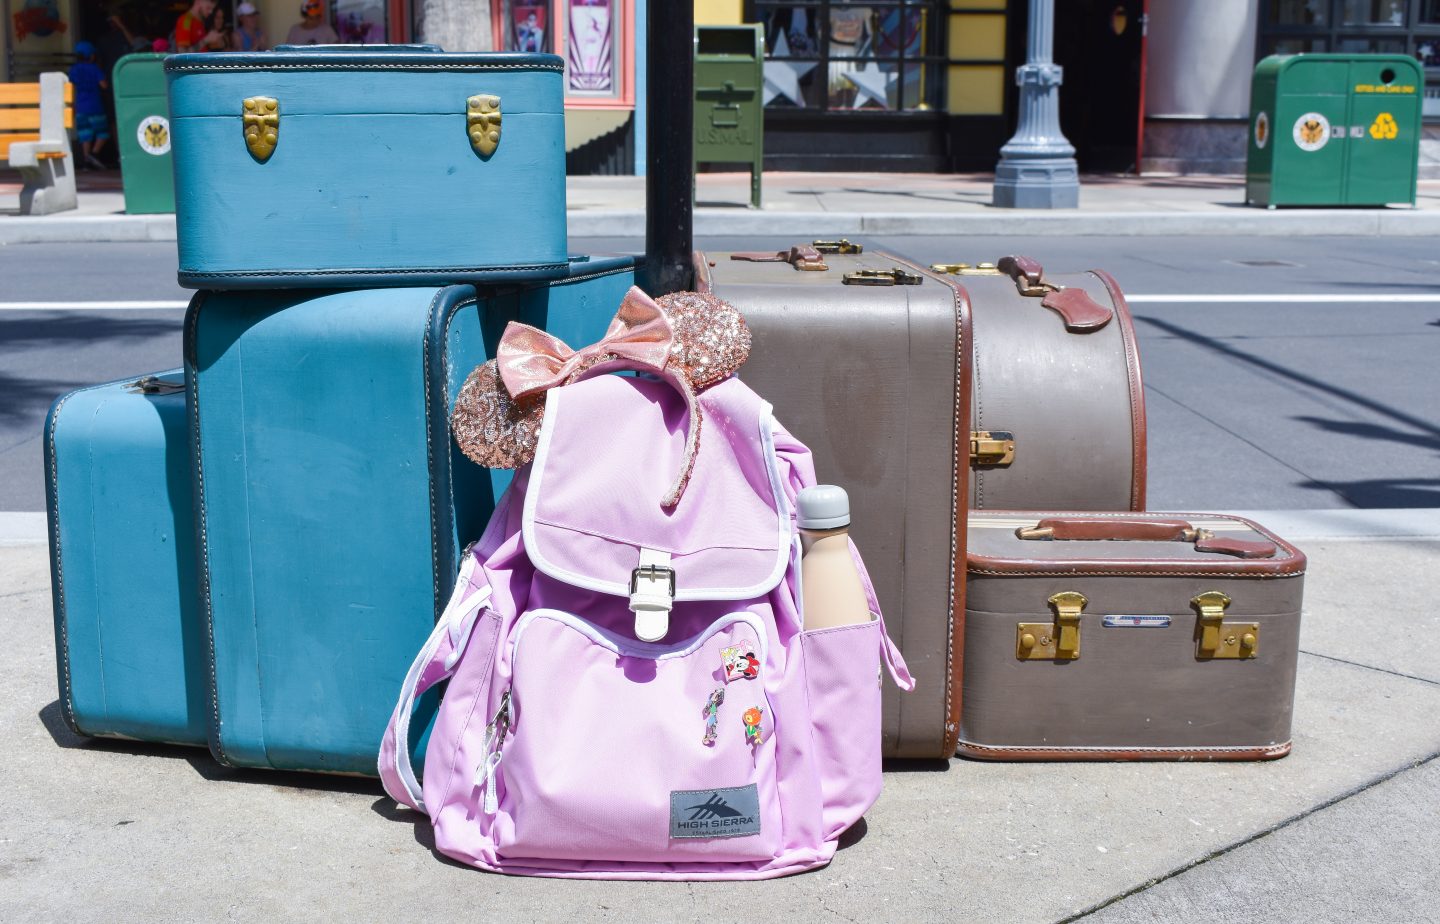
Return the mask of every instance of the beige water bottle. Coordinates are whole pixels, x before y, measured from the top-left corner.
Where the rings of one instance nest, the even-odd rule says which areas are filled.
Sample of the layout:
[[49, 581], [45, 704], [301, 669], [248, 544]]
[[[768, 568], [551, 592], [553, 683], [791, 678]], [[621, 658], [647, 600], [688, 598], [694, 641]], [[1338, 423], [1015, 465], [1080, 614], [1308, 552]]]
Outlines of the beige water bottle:
[[798, 516], [797, 520], [802, 544], [801, 585], [804, 626], [807, 630], [868, 622], [872, 619], [866, 595], [849, 547], [848, 531], [850, 516], [848, 494], [836, 485], [818, 485], [801, 490], [797, 497]]

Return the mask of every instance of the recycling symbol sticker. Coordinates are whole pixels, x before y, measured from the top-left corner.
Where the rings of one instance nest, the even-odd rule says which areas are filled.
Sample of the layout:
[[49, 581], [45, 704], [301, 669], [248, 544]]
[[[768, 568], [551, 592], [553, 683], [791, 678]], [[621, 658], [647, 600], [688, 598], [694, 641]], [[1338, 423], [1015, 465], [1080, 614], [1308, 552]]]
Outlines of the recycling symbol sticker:
[[1394, 140], [1398, 135], [1398, 125], [1392, 114], [1383, 111], [1376, 118], [1369, 128], [1369, 133], [1372, 138], [1379, 140]]
[[157, 156], [169, 153], [171, 149], [170, 129], [168, 121], [164, 116], [153, 115], [147, 117], [140, 122], [137, 128], [137, 140], [142, 150], [149, 154]]

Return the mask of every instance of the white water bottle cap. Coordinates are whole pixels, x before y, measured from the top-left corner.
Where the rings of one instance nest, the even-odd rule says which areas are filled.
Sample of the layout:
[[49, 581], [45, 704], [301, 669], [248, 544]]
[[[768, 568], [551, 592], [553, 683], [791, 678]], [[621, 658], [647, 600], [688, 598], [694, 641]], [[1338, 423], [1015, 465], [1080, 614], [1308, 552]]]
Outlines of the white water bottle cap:
[[844, 489], [835, 485], [817, 485], [801, 490], [796, 497], [798, 510], [797, 524], [800, 529], [820, 530], [844, 527], [850, 525], [850, 508], [848, 496]]

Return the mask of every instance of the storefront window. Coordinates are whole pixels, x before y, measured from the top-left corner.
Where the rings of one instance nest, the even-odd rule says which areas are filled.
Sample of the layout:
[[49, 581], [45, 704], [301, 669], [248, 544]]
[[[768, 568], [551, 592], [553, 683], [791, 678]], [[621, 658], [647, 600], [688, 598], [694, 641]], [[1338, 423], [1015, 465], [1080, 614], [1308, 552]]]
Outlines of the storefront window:
[[1406, 23], [1406, 0], [1344, 0], [1342, 25], [1385, 25], [1403, 27]]
[[1270, 0], [1269, 9], [1269, 22], [1273, 24], [1294, 25], [1326, 25], [1329, 0]]
[[503, 23], [504, 38], [503, 49], [507, 51], [534, 53], [551, 52], [553, 48], [552, 33], [553, 18], [550, 4], [546, 2], [537, 3], [520, 0], [505, 0]]
[[1426, 86], [1423, 112], [1428, 121], [1440, 115], [1440, 0], [1270, 0], [1263, 6], [1258, 39], [1258, 55], [1318, 52], [1413, 54], [1426, 68]]
[[347, 44], [373, 44], [387, 42], [386, 0], [334, 0], [334, 27], [340, 42]]
[[916, 0], [876, 5], [839, 0], [817, 3], [791, 2], [787, 0], [755, 0], [752, 20], [763, 23], [766, 54], [765, 71], [765, 104], [772, 108], [813, 108], [834, 111], [899, 111], [933, 109], [937, 96], [940, 37], [934, 34], [934, 24], [940, 21], [937, 2]]

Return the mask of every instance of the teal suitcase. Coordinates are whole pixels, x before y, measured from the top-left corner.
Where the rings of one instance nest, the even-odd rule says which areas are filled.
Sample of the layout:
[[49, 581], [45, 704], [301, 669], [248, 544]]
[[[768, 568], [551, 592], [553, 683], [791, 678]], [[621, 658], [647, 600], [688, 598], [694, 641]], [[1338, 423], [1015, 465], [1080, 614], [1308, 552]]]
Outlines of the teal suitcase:
[[490, 357], [507, 321], [517, 319], [545, 328], [571, 343], [600, 338], [634, 277], [631, 258], [573, 261], [568, 278], [522, 288], [478, 291], [472, 286], [356, 290], [322, 293], [296, 291], [199, 293], [192, 302], [185, 329], [186, 370], [191, 404], [204, 608], [213, 665], [211, 750], [222, 763], [241, 766], [372, 774], [379, 742], [411, 658], [431, 631], [452, 586], [464, 545], [478, 537], [511, 473], [481, 469], [463, 457], [449, 436], [448, 412], [469, 371]]
[[567, 272], [562, 59], [546, 54], [444, 53], [434, 46], [284, 46], [272, 52], [183, 54], [166, 59], [174, 161], [180, 284], [203, 289], [434, 285], [564, 277]]
[[78, 734], [205, 746], [208, 726], [207, 663], [199, 601], [183, 372], [175, 371], [81, 389], [57, 399], [46, 420], [44, 443], [59, 699], [63, 720]]

